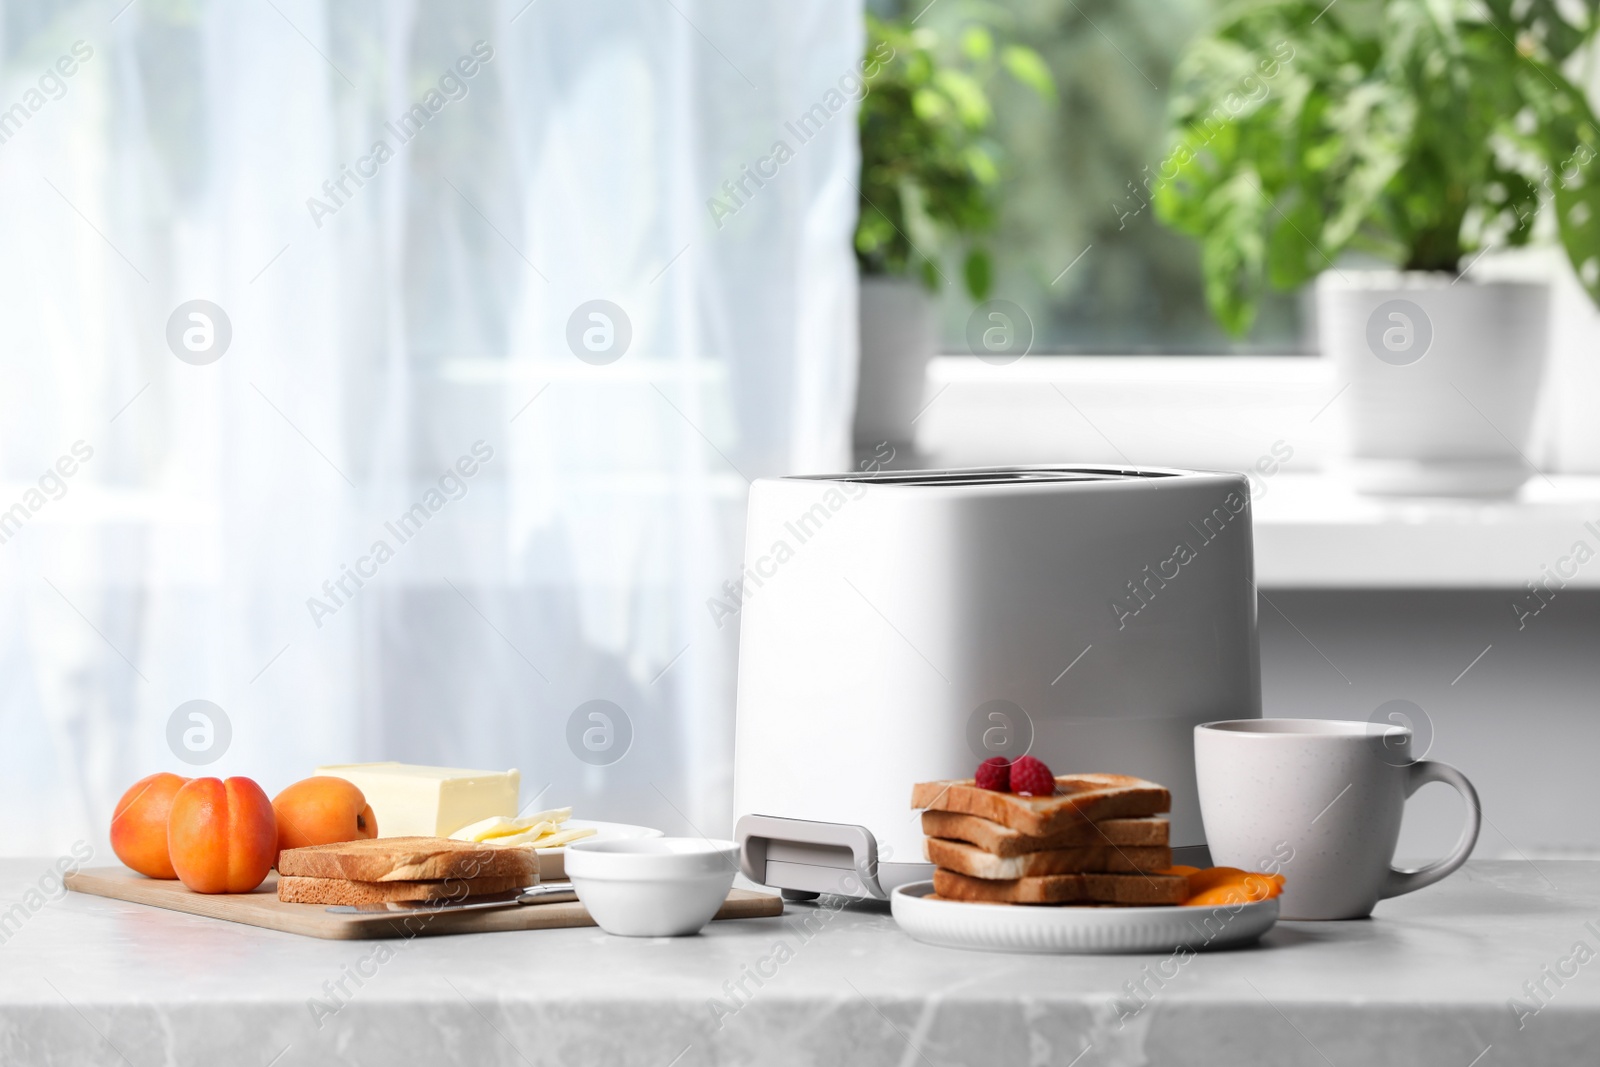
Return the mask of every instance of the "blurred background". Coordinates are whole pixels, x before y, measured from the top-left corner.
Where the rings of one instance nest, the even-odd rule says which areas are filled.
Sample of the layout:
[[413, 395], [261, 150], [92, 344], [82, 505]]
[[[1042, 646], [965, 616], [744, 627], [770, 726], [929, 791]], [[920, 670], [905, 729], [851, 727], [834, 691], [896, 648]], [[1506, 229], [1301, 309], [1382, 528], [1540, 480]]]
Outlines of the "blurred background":
[[[1385, 115], [1438, 114], [1429, 70], [1391, 72], [1381, 43], [1427, 5], [1346, 0], [1336, 6], [1138, 0], [802, 1], [771, 8], [714, 0], [445, 2], [5, 0], [0, 23], [0, 854], [44, 854], [101, 836], [121, 790], [154, 769], [256, 777], [270, 794], [322, 763], [385, 759], [523, 771], [523, 796], [675, 832], [727, 832], [738, 620], [714, 609], [740, 579], [746, 489], [753, 478], [867, 465], [1126, 462], [1253, 471], [1266, 713], [1386, 720], [1397, 708], [1480, 785], [1488, 819], [1479, 854], [1530, 857], [1600, 849], [1590, 820], [1600, 568], [1545, 578], [1600, 515], [1600, 318], [1586, 289], [1588, 126], [1571, 100], [1597, 99], [1593, 2], [1432, 6], [1472, 85], [1496, 69], [1527, 102], [1530, 132], [1476, 96], [1459, 106], [1486, 123], [1483, 195], [1499, 208], [1461, 220], [1449, 263], [1477, 279], [1533, 279], [1551, 293], [1524, 419], [1461, 408], [1447, 416], [1526, 468], [1505, 492], [1371, 494], [1339, 476], [1356, 396], [1321, 338], [1312, 274], [1332, 267], [1415, 266], [1380, 238], [1405, 227], [1378, 197], [1444, 202], [1407, 171]], [[1164, 170], [1216, 101], [1229, 123], [1205, 143], [1260, 179], [1253, 223], [1218, 216], [1198, 170], [1169, 185]], [[1345, 187], [1294, 199], [1338, 161], [1314, 144], [1262, 145], [1288, 117], [1333, 124], [1357, 144]], [[1442, 853], [1460, 818], [1454, 798], [1427, 790], [1409, 815], [1401, 853]], [[619, 740], [600, 758], [571, 741], [598, 706]], [[1289, 228], [1327, 258], [1295, 266], [1280, 253]], [[1338, 237], [1339, 208], [1361, 198], [1365, 229]], [[1538, 96], [1546, 73], [1579, 96]], [[1552, 805], [1529, 781], [1568, 782]]]
[[[6, 609], [0, 628], [0, 851], [37, 854], [100, 832], [126, 784], [156, 768], [186, 769], [169, 743], [169, 721], [186, 701], [209, 700], [225, 714], [232, 740], [202, 746], [205, 772], [255, 776], [272, 793], [322, 763], [377, 759], [522, 770], [525, 789], [599, 817], [713, 826], [728, 820], [735, 627], [716, 627], [703, 602], [739, 570], [746, 480], [760, 474], [846, 465], [853, 370], [854, 116], [842, 113], [785, 166], [782, 181], [716, 227], [705, 200], [771, 144], [774, 129], [860, 60], [861, 13], [847, 3], [762, 13], [733, 2], [681, 10], [667, 4], [119, 3], [6, 3], [0, 42], [8, 107], [78, 47], [76, 71], [0, 143], [4, 412], [0, 436], [9, 507], [80, 440], [93, 456], [0, 547]], [[567, 748], [567, 719], [591, 699], [615, 703], [632, 729], [622, 764], [586, 765]], [[569, 319], [594, 299], [612, 304], [613, 353], [568, 347]], [[208, 325], [177, 310], [191, 300], [212, 302]], [[420, 502], [425, 525], [388, 527]]]

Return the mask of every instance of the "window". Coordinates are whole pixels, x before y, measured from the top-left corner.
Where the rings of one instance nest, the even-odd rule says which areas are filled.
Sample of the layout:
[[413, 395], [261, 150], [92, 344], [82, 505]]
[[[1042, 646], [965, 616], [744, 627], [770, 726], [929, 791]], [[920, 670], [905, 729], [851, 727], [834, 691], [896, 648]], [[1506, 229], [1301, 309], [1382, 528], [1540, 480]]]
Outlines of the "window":
[[[1002, 80], [993, 85], [997, 139], [1009, 162], [1000, 189], [1000, 222], [991, 242], [995, 263], [994, 295], [1017, 303], [1033, 318], [1036, 352], [1115, 354], [1310, 353], [1308, 294], [1273, 294], [1248, 337], [1233, 339], [1217, 325], [1204, 304], [1197, 244], [1161, 224], [1146, 206], [1141, 181], [1158, 170], [1167, 150], [1165, 118], [1168, 86], [1181, 49], [1225, 6], [1218, 0], [1034, 0], [1016, 4], [935, 3], [917, 20], [945, 37], [976, 19], [993, 26], [997, 36], [1030, 45], [1044, 55], [1061, 94], [1053, 108], [1019, 85]], [[971, 301], [958, 284], [941, 291], [944, 350], [963, 353]], [[891, 13], [915, 16], [926, 0], [910, 0]]]

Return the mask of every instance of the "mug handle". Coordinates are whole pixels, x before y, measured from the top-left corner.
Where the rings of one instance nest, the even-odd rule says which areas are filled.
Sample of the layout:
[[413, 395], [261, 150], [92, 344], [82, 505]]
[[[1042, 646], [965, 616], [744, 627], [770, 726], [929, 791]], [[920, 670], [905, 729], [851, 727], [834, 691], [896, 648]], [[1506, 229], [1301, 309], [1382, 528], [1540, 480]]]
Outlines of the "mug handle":
[[1381, 893], [1381, 898], [1385, 899], [1414, 891], [1439, 881], [1458, 869], [1470, 856], [1479, 835], [1481, 816], [1480, 802], [1474, 787], [1462, 772], [1450, 765], [1436, 761], [1422, 760], [1409, 764], [1405, 795], [1409, 799], [1424, 783], [1443, 782], [1450, 785], [1460, 793], [1467, 804], [1466, 821], [1461, 834], [1452, 852], [1444, 858], [1414, 870], [1402, 870], [1391, 867]]

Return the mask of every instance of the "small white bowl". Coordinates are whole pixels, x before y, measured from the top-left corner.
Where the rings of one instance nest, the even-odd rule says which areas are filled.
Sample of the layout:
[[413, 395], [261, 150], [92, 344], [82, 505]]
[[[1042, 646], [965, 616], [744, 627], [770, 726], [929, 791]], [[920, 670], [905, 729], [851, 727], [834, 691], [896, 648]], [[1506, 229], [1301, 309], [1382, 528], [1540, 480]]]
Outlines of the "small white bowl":
[[616, 935], [650, 937], [695, 934], [709, 922], [725, 901], [738, 867], [738, 844], [732, 841], [663, 837], [642, 839], [581, 840], [567, 846], [565, 870], [581, 903], [602, 929]]

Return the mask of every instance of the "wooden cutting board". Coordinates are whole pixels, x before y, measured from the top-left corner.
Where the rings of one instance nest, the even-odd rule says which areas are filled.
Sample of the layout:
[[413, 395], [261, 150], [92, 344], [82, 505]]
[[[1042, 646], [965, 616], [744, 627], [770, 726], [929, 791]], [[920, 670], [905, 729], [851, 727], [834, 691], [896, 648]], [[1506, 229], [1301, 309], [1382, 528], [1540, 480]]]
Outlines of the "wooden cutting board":
[[[244, 894], [195, 894], [176, 881], [150, 879], [122, 867], [80, 869], [65, 876], [66, 886], [73, 891], [323, 939], [411, 938], [415, 936], [579, 927], [596, 925], [580, 902], [538, 904], [482, 911], [405, 914], [338, 914], [326, 912], [324, 905], [280, 902], [276, 894], [277, 875], [273, 872], [258, 890]], [[714, 918], [720, 920], [782, 915], [781, 897], [734, 888]]]

